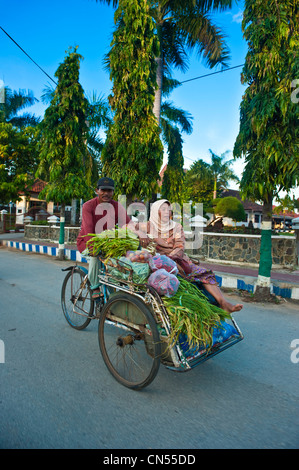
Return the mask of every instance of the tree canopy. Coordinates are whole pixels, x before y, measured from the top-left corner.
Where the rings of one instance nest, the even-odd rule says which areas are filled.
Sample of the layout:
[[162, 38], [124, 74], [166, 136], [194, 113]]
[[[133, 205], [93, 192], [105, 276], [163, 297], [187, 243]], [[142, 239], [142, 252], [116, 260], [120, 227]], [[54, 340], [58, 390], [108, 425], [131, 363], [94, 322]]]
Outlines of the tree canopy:
[[81, 198], [88, 199], [92, 193], [92, 177], [94, 166], [92, 159], [87, 150], [86, 140], [88, 135], [88, 130], [86, 119], [88, 108], [88, 102], [84, 95], [83, 89], [79, 82], [79, 70], [81, 57], [74, 48], [69, 50], [64, 61], [58, 68], [55, 75], [59, 80], [50, 106], [46, 109], [44, 118], [41, 124], [42, 136], [40, 144], [40, 161], [37, 176], [43, 178], [48, 183], [40, 196], [53, 201], [63, 204], [74, 198]]
[[158, 43], [153, 31], [154, 25], [149, 13], [149, 8], [147, 0], [121, 0], [115, 14], [116, 28], [114, 32], [109, 54], [110, 76], [113, 82], [112, 93], [109, 98], [110, 104], [114, 114], [114, 121], [109, 130], [102, 154], [103, 168], [103, 173], [114, 178], [117, 184], [116, 194], [126, 194], [129, 200], [134, 197], [143, 198], [150, 198], [153, 192], [157, 191], [157, 183], [163, 155], [163, 148], [159, 135], [160, 131], [153, 112], [153, 108], [155, 89], [155, 77], [156, 67], [155, 58], [158, 52]]
[[250, 199], [263, 201], [263, 217], [258, 284], [269, 289], [272, 263], [271, 240], [272, 199], [282, 190], [289, 190], [295, 185], [299, 175], [299, 148], [298, 106], [291, 98], [293, 81], [299, 76], [299, 28], [299, 3], [293, 0], [246, 0], [242, 26], [244, 36], [248, 43], [248, 51], [241, 81], [248, 84], [240, 108], [240, 128], [234, 148], [234, 157], [245, 156], [245, 166], [240, 186], [244, 195]]
[[39, 136], [38, 129], [32, 127], [20, 128], [15, 127], [10, 123], [0, 123], [0, 200], [3, 204], [18, 200], [21, 192], [26, 193], [34, 179], [35, 172], [38, 164], [37, 141]]
[[186, 197], [196, 202], [208, 202], [213, 198], [215, 199], [219, 191], [227, 188], [229, 180], [240, 181], [231, 168], [232, 160], [225, 161], [226, 155], [230, 152], [227, 151], [218, 156], [211, 150], [209, 150], [211, 155], [211, 162], [210, 164], [201, 159], [200, 159], [193, 163], [187, 172], [185, 181], [187, 186], [186, 191]]
[[24, 90], [20, 89], [20, 91], [12, 90], [8, 87], [4, 87], [4, 103], [0, 102], [0, 122], [4, 122], [12, 124], [12, 125], [20, 128], [26, 126], [36, 126], [40, 122], [40, 118], [31, 113], [24, 113], [21, 115], [18, 113], [38, 102], [31, 90]]
[[215, 204], [214, 211], [215, 213], [224, 217], [228, 217], [237, 222], [245, 221], [246, 217], [245, 211], [243, 205], [236, 197], [228, 196], [229, 197], [219, 198], [215, 200], [216, 206]]
[[164, 174], [162, 188], [162, 198], [168, 199], [169, 201], [178, 203], [182, 207], [183, 199], [183, 193], [184, 171], [183, 167], [184, 161], [182, 150], [182, 140], [179, 129], [170, 127], [169, 130], [170, 135], [168, 137], [168, 161], [167, 168]]
[[299, 131], [298, 120], [299, 114], [298, 105], [291, 100], [292, 83], [299, 75], [299, 31], [298, 27], [299, 17], [299, 3], [292, 0], [269, 0], [265, 3], [261, 0], [245, 0], [245, 7], [242, 27], [244, 32], [244, 36], [248, 43], [248, 51], [242, 75], [242, 83], [248, 83], [240, 108], [240, 129], [235, 143], [234, 152], [235, 157], [245, 156], [245, 168], [241, 182], [241, 189], [247, 197], [268, 202], [283, 189], [287, 190], [294, 186], [298, 178], [299, 158]]
[[[171, 68], [178, 68], [183, 71], [187, 70], [189, 65], [188, 58], [188, 54], [193, 51], [196, 53], [199, 58], [204, 60], [207, 66], [211, 68], [219, 64], [223, 66], [227, 66], [229, 54], [225, 39], [219, 27], [214, 24], [210, 16], [210, 12], [221, 11], [230, 8], [232, 4], [232, 0], [161, 0], [156, 1], [146, 0], [149, 7], [149, 13], [154, 21], [155, 29], [155, 33], [159, 43], [159, 48], [156, 55], [156, 82], [158, 86], [155, 93], [154, 112], [158, 123], [160, 124], [161, 100], [163, 83], [165, 76], [167, 80], [171, 75]], [[102, 3], [112, 4], [114, 8], [122, 3], [117, 0], [96, 0]]]
[[189, 169], [186, 173], [185, 178], [186, 191], [185, 196], [185, 202], [191, 200], [195, 202], [206, 202], [210, 201], [213, 197], [213, 178], [212, 173], [210, 169], [210, 165], [201, 158], [193, 163]]

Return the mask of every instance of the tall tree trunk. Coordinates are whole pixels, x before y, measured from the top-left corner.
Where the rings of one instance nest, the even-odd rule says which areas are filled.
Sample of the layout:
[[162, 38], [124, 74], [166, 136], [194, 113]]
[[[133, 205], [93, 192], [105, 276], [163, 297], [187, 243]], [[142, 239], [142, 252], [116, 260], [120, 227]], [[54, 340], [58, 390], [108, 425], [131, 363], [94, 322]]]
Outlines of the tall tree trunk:
[[158, 125], [160, 126], [161, 103], [162, 99], [162, 94], [163, 72], [163, 61], [162, 57], [158, 57], [157, 59], [156, 57], [157, 67], [156, 78], [157, 84], [157, 88], [155, 91], [155, 97], [153, 109], [153, 112], [156, 118]]
[[62, 203], [61, 205], [60, 216], [60, 234], [59, 241], [58, 256], [59, 260], [63, 260], [65, 258], [64, 253], [64, 243], [65, 237], [64, 237], [65, 217], [65, 203]]
[[160, 50], [160, 56], [155, 58], [157, 65], [156, 76], [157, 88], [155, 92], [155, 98], [154, 103], [153, 112], [156, 118], [159, 127], [160, 125], [160, 119], [161, 109], [162, 95], [163, 73], [163, 56], [162, 52], [163, 48], [162, 39], [162, 26], [161, 24], [157, 24], [157, 33], [159, 42]]
[[261, 233], [260, 256], [259, 269], [257, 283], [257, 287], [259, 291], [264, 290], [267, 295], [271, 294], [270, 293], [271, 270], [272, 266], [272, 242], [271, 238], [272, 228], [272, 194], [268, 194], [268, 195], [263, 205], [263, 218], [261, 226]]
[[[154, 101], [153, 112], [157, 122], [158, 126], [160, 126], [161, 104], [162, 98], [162, 94], [163, 72], [163, 61], [162, 57], [158, 57], [157, 59], [156, 57], [157, 66], [156, 79], [158, 88], [155, 91], [155, 97]], [[153, 192], [151, 198], [149, 202], [149, 205], [157, 200], [157, 196], [156, 192]]]
[[215, 177], [214, 182], [213, 198], [214, 199], [218, 198], [217, 197], [217, 177]]
[[74, 225], [76, 224], [76, 220], [77, 206], [77, 199], [72, 199], [71, 217], [71, 224]]

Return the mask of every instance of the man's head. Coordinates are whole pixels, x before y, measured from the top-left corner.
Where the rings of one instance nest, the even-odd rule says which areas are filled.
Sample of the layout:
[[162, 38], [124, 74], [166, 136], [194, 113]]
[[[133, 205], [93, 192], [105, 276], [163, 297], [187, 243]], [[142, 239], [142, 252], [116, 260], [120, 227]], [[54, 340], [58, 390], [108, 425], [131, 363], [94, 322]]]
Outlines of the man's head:
[[99, 198], [100, 202], [110, 202], [112, 199], [114, 191], [114, 182], [111, 178], [105, 177], [103, 177], [98, 180], [96, 192]]

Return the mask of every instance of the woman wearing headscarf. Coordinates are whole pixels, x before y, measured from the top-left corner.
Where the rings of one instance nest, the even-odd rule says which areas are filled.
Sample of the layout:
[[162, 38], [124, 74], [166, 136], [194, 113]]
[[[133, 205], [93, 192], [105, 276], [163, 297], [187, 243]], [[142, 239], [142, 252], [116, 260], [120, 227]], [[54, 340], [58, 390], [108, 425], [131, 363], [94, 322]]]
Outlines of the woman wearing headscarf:
[[176, 262], [180, 272], [192, 280], [201, 282], [205, 290], [215, 298], [221, 308], [231, 313], [242, 309], [243, 305], [239, 304], [234, 305], [227, 301], [219, 288], [214, 274], [211, 270], [207, 270], [192, 262], [192, 261], [184, 251], [185, 247], [185, 238], [182, 225], [173, 221], [171, 215], [172, 214], [170, 202], [165, 199], [161, 199], [152, 204], [150, 216], [148, 223], [140, 223], [135, 225], [135, 230], [139, 237], [142, 246], [147, 247], [150, 243], [155, 242], [157, 253], [166, 255]]

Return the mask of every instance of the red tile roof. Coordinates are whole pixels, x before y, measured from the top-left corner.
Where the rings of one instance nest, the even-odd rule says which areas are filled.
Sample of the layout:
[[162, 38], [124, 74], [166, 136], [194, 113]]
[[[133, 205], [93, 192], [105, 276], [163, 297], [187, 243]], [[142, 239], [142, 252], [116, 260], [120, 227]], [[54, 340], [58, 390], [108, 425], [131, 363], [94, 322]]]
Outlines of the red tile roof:
[[43, 190], [47, 183], [39, 179], [36, 179], [33, 184], [31, 188], [30, 189], [31, 192], [38, 193], [38, 194]]
[[295, 218], [299, 217], [299, 214], [296, 213], [292, 211], [288, 211], [288, 212], [281, 211], [278, 213], [274, 212], [274, 209], [277, 207], [273, 205], [272, 207], [273, 211], [273, 216], [278, 215], [276, 216], [283, 217]]

